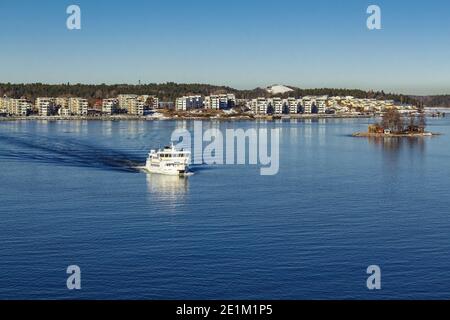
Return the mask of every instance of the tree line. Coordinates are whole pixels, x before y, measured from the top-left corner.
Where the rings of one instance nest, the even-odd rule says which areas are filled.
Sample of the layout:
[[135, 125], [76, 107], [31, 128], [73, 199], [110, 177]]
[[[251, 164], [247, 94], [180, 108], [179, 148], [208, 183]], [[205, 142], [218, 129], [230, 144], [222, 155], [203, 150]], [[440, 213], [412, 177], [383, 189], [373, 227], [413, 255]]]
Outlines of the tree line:
[[425, 105], [430, 107], [439, 108], [450, 108], [450, 95], [436, 95], [434, 96], [416, 97], [417, 101], [418, 100]]
[[[73, 84], [69, 83], [61, 84], [46, 84], [40, 83], [22, 84], [0, 83], [0, 96], [5, 96], [16, 98], [25, 97], [33, 101], [36, 97], [70, 97], [70, 96], [87, 98], [91, 101], [98, 99], [111, 98], [121, 94], [156, 95], [162, 101], [173, 101], [178, 97], [185, 95], [207, 95], [225, 93], [234, 93], [238, 99], [250, 99], [260, 97], [268, 97], [272, 95], [263, 88], [257, 88], [250, 90], [240, 90], [225, 86], [220, 86], [205, 84], [180, 84], [172, 82], [158, 84], [154, 83], [150, 84], [133, 85], [127, 84], [100, 84], [96, 85], [90, 84]], [[293, 91], [277, 96], [286, 97], [290, 96], [299, 97], [310, 95], [351, 96], [358, 98], [371, 98], [387, 100], [393, 100], [399, 103], [414, 104], [427, 102], [428, 103], [435, 101], [442, 104], [442, 99], [432, 100], [424, 100], [411, 96], [380, 91], [366, 91], [355, 89], [321, 88], [313, 89], [304, 89], [292, 87]], [[450, 101], [450, 95], [446, 98]]]

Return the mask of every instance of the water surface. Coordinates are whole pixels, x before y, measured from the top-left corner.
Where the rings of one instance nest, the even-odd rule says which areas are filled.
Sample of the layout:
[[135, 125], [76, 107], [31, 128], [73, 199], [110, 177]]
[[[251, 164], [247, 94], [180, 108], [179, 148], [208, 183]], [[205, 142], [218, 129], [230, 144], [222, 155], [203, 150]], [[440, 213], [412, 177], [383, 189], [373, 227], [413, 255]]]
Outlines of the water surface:
[[[280, 170], [276, 176], [260, 176], [259, 166], [196, 166], [194, 175], [186, 179], [147, 175], [134, 168], [144, 163], [147, 151], [166, 144], [174, 128], [193, 128], [191, 121], [54, 121], [17, 121], [0, 123], [0, 299], [61, 298], [130, 299], [303, 299], [450, 298], [450, 216], [448, 191], [450, 187], [450, 121], [446, 119], [429, 119], [430, 130], [445, 133], [436, 138], [396, 139], [381, 139], [352, 138], [349, 134], [367, 129], [368, 120], [362, 118], [273, 122], [203, 122], [204, 128], [280, 128]], [[366, 267], [374, 263], [382, 268], [382, 291], [372, 292], [366, 289]], [[82, 291], [69, 291], [66, 287], [66, 267], [72, 264], [80, 265], [82, 272]]]

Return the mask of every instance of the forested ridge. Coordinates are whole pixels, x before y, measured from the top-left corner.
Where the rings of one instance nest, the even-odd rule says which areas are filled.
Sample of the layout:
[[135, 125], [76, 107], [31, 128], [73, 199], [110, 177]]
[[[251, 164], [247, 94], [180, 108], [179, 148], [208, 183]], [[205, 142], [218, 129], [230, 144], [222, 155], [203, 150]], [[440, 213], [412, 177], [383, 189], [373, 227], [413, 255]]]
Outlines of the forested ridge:
[[[249, 99], [261, 96], [271, 96], [264, 88], [256, 88], [252, 90], [240, 90], [230, 87], [205, 84], [185, 84], [169, 82], [160, 84], [143, 84], [139, 85], [121, 84], [100, 84], [96, 85], [90, 84], [44, 84], [40, 83], [22, 84], [0, 83], [0, 96], [5, 96], [16, 98], [25, 97], [33, 101], [36, 97], [50, 97], [73, 96], [86, 98], [91, 100], [115, 97], [120, 94], [128, 94], [132, 93], [140, 95], [142, 94], [155, 95], [162, 101], [174, 101], [177, 97], [194, 94], [205, 95], [224, 93], [234, 93], [238, 99], [243, 98]], [[415, 104], [422, 102], [430, 106], [450, 107], [450, 96], [438, 96], [418, 97], [380, 91], [367, 91], [355, 89], [323, 88], [307, 89], [291, 87], [294, 91], [279, 96], [285, 97], [290, 96], [299, 97], [309, 95], [352, 96], [358, 98], [371, 98], [391, 100], [401, 103], [408, 103]]]

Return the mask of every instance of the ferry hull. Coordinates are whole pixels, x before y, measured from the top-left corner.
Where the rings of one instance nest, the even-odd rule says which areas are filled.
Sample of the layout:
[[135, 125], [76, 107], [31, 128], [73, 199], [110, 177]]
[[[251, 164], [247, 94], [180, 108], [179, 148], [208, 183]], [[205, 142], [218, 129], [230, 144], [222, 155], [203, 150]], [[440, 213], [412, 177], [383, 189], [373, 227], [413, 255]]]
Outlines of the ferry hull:
[[188, 173], [188, 167], [186, 166], [181, 166], [173, 168], [174, 167], [169, 168], [150, 166], [152, 165], [145, 165], [145, 170], [150, 173], [167, 175], [176, 176], [182, 176]]

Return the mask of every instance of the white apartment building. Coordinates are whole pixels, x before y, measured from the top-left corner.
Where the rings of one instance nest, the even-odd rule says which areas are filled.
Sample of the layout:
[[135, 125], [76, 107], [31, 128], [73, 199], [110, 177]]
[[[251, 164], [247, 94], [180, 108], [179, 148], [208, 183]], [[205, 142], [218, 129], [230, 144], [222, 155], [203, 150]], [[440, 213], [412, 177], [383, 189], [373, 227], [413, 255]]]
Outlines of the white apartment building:
[[118, 107], [123, 110], [126, 110], [128, 114], [133, 115], [143, 115], [144, 113], [144, 108], [147, 100], [150, 96], [146, 95], [142, 95], [140, 96], [133, 94], [122, 94], [117, 96], [118, 103]]
[[132, 115], [136, 115], [140, 116], [144, 115], [144, 103], [143, 101], [136, 98], [137, 99], [128, 99], [127, 102], [128, 107], [127, 105], [128, 114]]
[[301, 99], [292, 98], [284, 99], [276, 97], [268, 99], [261, 97], [256, 99], [252, 99], [249, 106], [252, 112], [256, 114], [267, 114], [269, 105], [273, 108], [275, 114], [282, 114], [286, 107], [288, 109], [290, 114], [298, 114], [298, 106], [302, 103]]
[[119, 103], [117, 99], [111, 98], [109, 99], [103, 99], [102, 102], [102, 112], [109, 115], [116, 113], [118, 109]]
[[307, 114], [311, 114], [312, 112], [312, 107], [315, 102], [315, 101], [312, 97], [306, 96], [302, 98], [302, 104], [304, 109], [304, 113]]
[[261, 97], [260, 98], [252, 99], [251, 104], [251, 109], [254, 114], [267, 114], [268, 109], [269, 105], [269, 100], [265, 98]]
[[32, 108], [32, 103], [25, 99], [13, 99], [11, 100], [12, 104], [12, 110], [13, 110], [15, 114], [20, 114], [18, 115], [24, 116], [28, 115], [28, 114]]
[[5, 97], [1, 97], [0, 100], [0, 113], [5, 113], [5, 115], [8, 111], [9, 101], [9, 97], [8, 99], [5, 95]]
[[69, 98], [63, 97], [60, 97], [56, 98], [56, 105], [62, 108], [68, 108], [69, 104]]
[[234, 95], [220, 94], [222, 95], [212, 95], [205, 97], [204, 104], [205, 108], [208, 109], [218, 110], [230, 108], [233, 98], [235, 103], [235, 100]]
[[270, 105], [274, 108], [273, 109], [275, 114], [281, 114], [283, 113], [284, 103], [283, 99], [282, 99], [278, 97], [270, 99], [269, 100]]
[[83, 116], [88, 114], [88, 103], [87, 99], [76, 97], [78, 98], [69, 98], [68, 108], [69, 107], [71, 113], [75, 115], [83, 115]]
[[7, 114], [21, 116], [27, 116], [32, 106], [30, 102], [25, 99], [2, 98], [2, 108]]
[[302, 98], [302, 103], [304, 110], [304, 114], [309, 114], [313, 113], [313, 110], [314, 105], [317, 109], [317, 113], [325, 113], [327, 108], [328, 98], [327, 96], [319, 96], [321, 97], [313, 96], [306, 96]]
[[42, 97], [38, 97], [35, 101], [35, 108], [37, 108], [40, 116], [47, 116], [51, 115], [52, 112], [56, 105], [56, 98]]
[[137, 98], [138, 100], [143, 102], [145, 105], [147, 101], [151, 96], [149, 95], [141, 95], [137, 96]]
[[127, 110], [129, 109], [128, 104], [128, 100], [138, 99], [138, 96], [134, 94], [120, 94], [122, 95], [118, 95], [117, 100], [118, 98], [119, 107], [120, 109]]
[[158, 109], [160, 108], [159, 103], [159, 98], [155, 96], [153, 98], [153, 103], [150, 107], [153, 109]]
[[68, 106], [64, 106], [59, 108], [58, 113], [61, 116], [66, 117], [71, 116], [71, 112]]
[[178, 111], [186, 111], [188, 108], [188, 103], [186, 97], [180, 97], [182, 98], [177, 98], [175, 102], [175, 109]]
[[218, 95], [213, 95], [205, 97], [204, 104], [205, 108], [207, 109], [220, 110], [230, 108], [235, 106], [236, 104], [236, 98], [234, 94], [222, 94]]
[[288, 107], [290, 115], [291, 114], [297, 114], [298, 112], [298, 108], [301, 103], [301, 99], [291, 98], [287, 98], [284, 103]]
[[321, 114], [325, 113], [327, 108], [327, 106], [328, 96], [321, 96], [316, 98], [316, 106], [318, 109], [318, 113]]
[[159, 99], [154, 95], [141, 95], [136, 98], [144, 103], [144, 106], [150, 107], [152, 109], [158, 109], [159, 107]]
[[184, 96], [176, 99], [175, 106], [176, 110], [179, 111], [186, 111], [192, 109], [202, 108], [203, 106], [203, 99], [200, 95], [197, 95], [193, 96]]
[[237, 102], [237, 100], [235, 94], [227, 94], [228, 104], [228, 108], [231, 108], [236, 106]]

